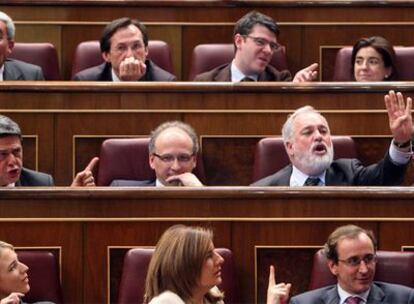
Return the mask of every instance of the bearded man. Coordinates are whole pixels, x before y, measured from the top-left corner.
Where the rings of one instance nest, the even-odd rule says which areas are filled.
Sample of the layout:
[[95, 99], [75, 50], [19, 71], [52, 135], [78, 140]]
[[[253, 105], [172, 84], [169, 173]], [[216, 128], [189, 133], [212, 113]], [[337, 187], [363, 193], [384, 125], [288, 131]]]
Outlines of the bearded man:
[[411, 107], [412, 103], [411, 98], [407, 98], [405, 103], [402, 93], [390, 91], [384, 98], [388, 114], [389, 124], [393, 139], [385, 157], [379, 163], [364, 167], [358, 159], [338, 159], [333, 162], [333, 148], [330, 129], [326, 119], [311, 106], [305, 106], [296, 110], [293, 114], [289, 116], [282, 129], [282, 134], [286, 150], [290, 160], [291, 164], [274, 174], [255, 182], [252, 186], [383, 186], [400, 185], [403, 181], [405, 172], [412, 155], [411, 141], [412, 125]]

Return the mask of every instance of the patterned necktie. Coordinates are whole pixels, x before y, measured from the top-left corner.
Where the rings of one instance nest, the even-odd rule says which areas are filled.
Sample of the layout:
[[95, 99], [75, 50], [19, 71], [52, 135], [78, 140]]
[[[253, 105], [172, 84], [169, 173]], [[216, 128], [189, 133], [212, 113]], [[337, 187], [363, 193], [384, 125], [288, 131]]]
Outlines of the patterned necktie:
[[241, 78], [241, 82], [255, 82], [255, 80], [251, 78], [246, 76], [246, 78], [245, 76], [242, 80]]
[[321, 178], [315, 177], [308, 177], [305, 182], [304, 185], [305, 186], [318, 186], [321, 180], [319, 179]]
[[362, 299], [358, 297], [349, 297], [347, 298], [345, 303], [348, 304], [360, 304], [362, 301]]

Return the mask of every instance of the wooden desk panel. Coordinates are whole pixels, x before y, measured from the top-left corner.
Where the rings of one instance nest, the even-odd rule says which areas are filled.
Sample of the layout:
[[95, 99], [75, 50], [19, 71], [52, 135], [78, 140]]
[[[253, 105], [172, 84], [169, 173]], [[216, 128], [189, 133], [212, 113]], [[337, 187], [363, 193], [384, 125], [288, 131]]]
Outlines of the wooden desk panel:
[[122, 256], [114, 253], [136, 246], [154, 246], [164, 230], [174, 223], [209, 226], [214, 229], [216, 247], [228, 247], [233, 251], [240, 292], [244, 303], [254, 303], [256, 283], [263, 284], [267, 277], [267, 267], [258, 269], [260, 278], [255, 279], [255, 246], [280, 246], [274, 249], [275, 257], [284, 252], [293, 252], [282, 259], [273, 260], [281, 274], [279, 278], [294, 283], [293, 293], [303, 292], [309, 282], [305, 270], [288, 268], [312, 253], [305, 246], [320, 247], [334, 228], [342, 224], [353, 223], [373, 230], [379, 240], [379, 249], [400, 250], [402, 246], [414, 246], [414, 219], [413, 188], [362, 187], [358, 188], [325, 187], [316, 189], [283, 187], [277, 188], [210, 188], [200, 189], [110, 188], [81, 189], [73, 190], [65, 188], [47, 189], [0, 189], [0, 239], [8, 241], [18, 246], [62, 246], [63, 285], [65, 302], [78, 303], [106, 303], [109, 298], [116, 299], [118, 288]]
[[386, 123], [387, 117], [383, 102], [383, 95], [391, 88], [412, 94], [412, 83], [381, 83], [362, 86], [354, 83], [321, 83], [298, 85], [282, 83], [239, 84], [221, 83], [202, 83], [198, 84], [180, 83], [119, 84], [111, 83], [33, 82], [0, 83], [0, 108], [2, 113], [16, 120], [21, 126], [24, 134], [37, 136], [37, 146], [30, 145], [30, 163], [33, 167], [33, 155], [38, 155], [39, 170], [55, 175], [57, 185], [69, 185], [75, 172], [83, 169], [92, 157], [98, 155], [100, 143], [108, 137], [147, 136], [154, 127], [167, 120], [182, 120], [192, 125], [200, 136], [207, 172], [209, 185], [249, 185], [253, 161], [254, 144], [262, 137], [280, 135], [280, 129], [288, 114], [298, 107], [309, 103], [322, 111], [330, 123], [332, 133], [338, 135], [350, 135], [356, 139], [360, 157], [367, 164], [377, 161], [382, 157], [388, 146], [390, 132]]

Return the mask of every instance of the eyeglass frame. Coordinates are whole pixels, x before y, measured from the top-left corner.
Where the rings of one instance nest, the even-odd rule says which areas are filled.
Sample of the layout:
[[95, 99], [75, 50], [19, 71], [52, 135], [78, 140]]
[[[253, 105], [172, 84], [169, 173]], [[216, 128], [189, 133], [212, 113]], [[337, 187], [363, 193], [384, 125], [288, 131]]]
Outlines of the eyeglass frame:
[[367, 254], [363, 257], [361, 258], [357, 256], [353, 256], [346, 259], [339, 259], [338, 257], [338, 262], [342, 262], [348, 266], [353, 267], [359, 267], [362, 261], [367, 265], [371, 265], [377, 262], [377, 256], [374, 252], [374, 254]]
[[[172, 163], [176, 160], [180, 163], [187, 163], [191, 161], [191, 160], [195, 155], [195, 153], [189, 154], [177, 154], [179, 155], [165, 154], [161, 155], [154, 152], [152, 153], [150, 153], [159, 159], [164, 163]], [[174, 157], [170, 160], [168, 160], [164, 158], [168, 158], [169, 157]], [[188, 159], [181, 159], [180, 161], [180, 157], [185, 157], [184, 158], [188, 157]]]
[[270, 41], [265, 38], [252, 36], [250, 35], [242, 35], [243, 37], [252, 39], [256, 45], [257, 46], [263, 48], [265, 48], [268, 44], [272, 52], [274, 52], [280, 49], [281, 47], [281, 45], [279, 43]]

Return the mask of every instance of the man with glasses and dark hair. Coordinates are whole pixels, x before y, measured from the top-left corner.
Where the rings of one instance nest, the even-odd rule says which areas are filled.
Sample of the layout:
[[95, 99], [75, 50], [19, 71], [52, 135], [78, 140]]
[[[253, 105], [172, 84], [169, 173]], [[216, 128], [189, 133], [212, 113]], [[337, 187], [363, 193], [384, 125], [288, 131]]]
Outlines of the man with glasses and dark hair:
[[175, 76], [164, 70], [147, 58], [148, 54], [148, 38], [145, 26], [137, 20], [125, 17], [114, 20], [106, 26], [101, 36], [100, 45], [101, 50], [105, 63], [82, 71], [78, 73], [74, 76], [74, 80], [89, 81], [172, 81], [177, 80]]
[[[232, 62], [218, 67], [210, 71], [200, 74], [195, 77], [194, 81], [229, 81], [233, 82], [246, 81], [292, 81], [292, 75], [288, 70], [279, 71], [270, 65], [270, 62], [274, 53], [280, 46], [277, 40], [279, 29], [274, 20], [270, 17], [256, 11], [252, 11], [245, 15], [236, 23], [233, 34], [235, 50], [235, 55]], [[303, 82], [315, 80], [317, 76], [317, 72], [318, 64], [314, 63], [296, 73], [293, 82]]]
[[[0, 115], [0, 187], [36, 186], [53, 186], [54, 184], [53, 179], [51, 175], [31, 170], [23, 167], [23, 158], [22, 135], [21, 130], [17, 123], [8, 117]], [[94, 179], [92, 173], [93, 168], [98, 163], [98, 158], [94, 158], [83, 171], [79, 172], [74, 179], [71, 185], [72, 187], [89, 186], [95, 186]]]
[[135, 181], [136, 180], [114, 180], [110, 186], [155, 186], [159, 187], [168, 186], [203, 186], [200, 181], [192, 172], [196, 165], [196, 158], [199, 148], [197, 135], [192, 127], [180, 121], [165, 122], [151, 132], [149, 146], [149, 165], [155, 172], [156, 176], [156, 180]]
[[350, 304], [407, 303], [414, 303], [414, 290], [405, 286], [374, 281], [376, 265], [376, 255], [377, 243], [372, 232], [354, 225], [346, 225], [338, 228], [329, 236], [324, 248], [324, 252], [328, 260], [328, 266], [332, 274], [336, 276], [338, 281], [337, 285], [328, 286], [301, 294], [292, 298], [290, 304], [311, 304], [315, 303]]

